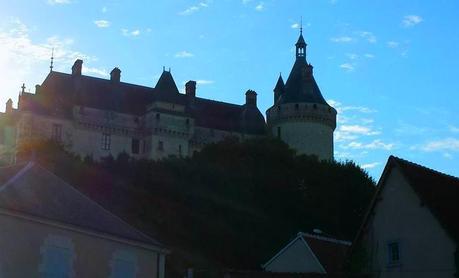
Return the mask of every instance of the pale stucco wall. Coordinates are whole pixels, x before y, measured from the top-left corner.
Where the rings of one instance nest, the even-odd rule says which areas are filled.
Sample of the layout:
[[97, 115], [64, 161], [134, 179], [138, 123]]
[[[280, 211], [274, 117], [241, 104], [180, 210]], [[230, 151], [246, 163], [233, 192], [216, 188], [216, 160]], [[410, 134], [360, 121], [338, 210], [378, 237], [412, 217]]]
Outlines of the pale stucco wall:
[[[157, 263], [160, 258], [158, 253], [154, 251], [102, 238], [64, 229], [11, 216], [0, 214], [0, 277], [18, 278], [27, 277], [31, 278], [36, 277], [42, 277], [39, 272], [40, 266], [43, 262], [43, 257], [40, 251], [47, 239], [54, 237], [62, 237], [69, 240], [74, 250], [74, 254], [73, 267], [74, 277], [110, 277], [111, 271], [110, 265], [113, 257], [120, 252], [130, 254], [137, 262], [137, 277], [152, 278], [157, 277]], [[161, 258], [162, 264], [162, 272], [164, 268], [164, 254]]]
[[300, 238], [297, 238], [295, 242], [291, 245], [265, 267], [265, 271], [273, 272], [288, 273], [324, 273], [324, 271], [310, 250]]
[[[371, 260], [370, 271], [375, 273], [376, 277], [401, 277], [405, 278], [412, 277], [422, 278], [426, 277], [452, 278], [455, 272], [454, 255], [456, 248], [455, 244], [428, 208], [422, 205], [419, 198], [397, 168], [393, 168], [387, 179], [385, 187], [381, 195], [381, 200], [375, 205], [374, 218], [370, 220], [367, 243]], [[392, 241], [397, 241], [400, 245], [401, 265], [392, 267], [388, 265], [388, 248], [387, 244]]]

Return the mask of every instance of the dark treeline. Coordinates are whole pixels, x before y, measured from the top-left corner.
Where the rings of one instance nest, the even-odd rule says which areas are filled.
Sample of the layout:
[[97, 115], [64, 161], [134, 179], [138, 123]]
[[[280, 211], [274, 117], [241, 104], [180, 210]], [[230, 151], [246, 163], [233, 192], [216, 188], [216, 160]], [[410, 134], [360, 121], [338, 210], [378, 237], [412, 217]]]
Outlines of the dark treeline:
[[88, 157], [81, 159], [66, 153], [59, 147], [51, 143], [37, 142], [22, 146], [18, 157], [29, 158], [32, 149], [37, 160], [89, 196], [130, 223], [166, 244], [173, 251], [168, 260], [168, 270], [178, 274], [187, 267], [212, 268], [256, 269], [273, 255], [299, 231], [310, 232], [316, 228], [327, 234], [352, 241], [376, 186], [368, 174], [352, 162], [331, 162], [319, 161], [314, 157], [298, 156], [283, 143], [272, 139], [249, 140], [242, 143], [229, 139], [219, 143], [208, 145], [201, 151], [188, 158], [170, 158], [159, 161], [134, 160], [124, 153], [115, 158], [108, 157], [97, 163]]

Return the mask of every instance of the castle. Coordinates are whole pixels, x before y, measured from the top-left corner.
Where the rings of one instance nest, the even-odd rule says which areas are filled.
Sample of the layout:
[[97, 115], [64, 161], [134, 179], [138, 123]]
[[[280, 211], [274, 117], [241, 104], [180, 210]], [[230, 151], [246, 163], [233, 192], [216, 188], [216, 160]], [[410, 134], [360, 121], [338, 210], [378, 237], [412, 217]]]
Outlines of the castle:
[[170, 71], [164, 69], [154, 88], [125, 83], [121, 81], [121, 69], [115, 68], [111, 71], [109, 80], [82, 75], [82, 60], [75, 60], [71, 74], [51, 71], [41, 85], [36, 85], [35, 94], [25, 92], [24, 85], [19, 96], [18, 108], [14, 110], [11, 98], [6, 104], [5, 113], [0, 116], [0, 144], [2, 155], [14, 157], [14, 147], [26, 140], [37, 138], [51, 139], [60, 143], [68, 150], [83, 157], [88, 156], [98, 159], [111, 155], [115, 157], [124, 151], [134, 158], [159, 159], [170, 156], [188, 156], [201, 149], [204, 145], [222, 140], [227, 137], [235, 137], [243, 139], [267, 136], [275, 136], [284, 141], [299, 153], [316, 155], [320, 159], [333, 160], [333, 132], [336, 126], [336, 110], [325, 101], [313, 77], [312, 65], [306, 61], [306, 45], [301, 31], [296, 46], [296, 60], [285, 85], [280, 75], [274, 90], [274, 104], [266, 112], [266, 121], [257, 107], [257, 93], [251, 90], [247, 90], [245, 104], [239, 105], [196, 97], [196, 81], [188, 81], [185, 85], [185, 94], [180, 93]]

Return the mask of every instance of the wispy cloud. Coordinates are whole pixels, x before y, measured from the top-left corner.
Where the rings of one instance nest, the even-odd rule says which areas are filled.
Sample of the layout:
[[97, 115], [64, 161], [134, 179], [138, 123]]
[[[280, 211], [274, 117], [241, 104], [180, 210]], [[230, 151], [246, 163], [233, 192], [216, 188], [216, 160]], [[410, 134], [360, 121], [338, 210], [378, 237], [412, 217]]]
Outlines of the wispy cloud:
[[291, 28], [294, 29], [299, 29], [300, 28], [300, 24], [299, 23], [295, 23], [291, 25]]
[[391, 143], [385, 143], [380, 139], [376, 139], [368, 143], [364, 143], [356, 141], [353, 141], [346, 145], [341, 146], [345, 149], [349, 148], [352, 149], [359, 149], [374, 150], [379, 149], [388, 151], [394, 149], [395, 144]]
[[334, 37], [330, 39], [332, 42], [339, 43], [349, 43], [355, 40], [351, 37], [347, 36], [342, 36], [340, 37]]
[[377, 41], [376, 37], [372, 32], [366, 31], [360, 31], [359, 33], [360, 37], [361, 37], [370, 43], [376, 43]]
[[102, 20], [95, 20], [94, 23], [98, 28], [106, 28], [110, 26], [112, 24], [109, 21], [101, 19]]
[[105, 6], [103, 7], [102, 7], [101, 11], [102, 13], [106, 13], [108, 10], [109, 9]]
[[198, 85], [207, 85], [215, 83], [215, 81], [211, 80], [198, 80], [196, 81]]
[[451, 137], [439, 140], [434, 140], [426, 143], [418, 148], [414, 147], [414, 149], [419, 149], [423, 151], [429, 152], [442, 151], [446, 151], [459, 152], [459, 139]]
[[56, 5], [69, 4], [73, 1], [69, 0], [48, 0], [47, 3], [51, 5]]
[[187, 58], [194, 57], [194, 54], [187, 51], [179, 51], [181, 52], [177, 52], [175, 55], [175, 58]]
[[121, 32], [123, 36], [130, 37], [136, 37], [140, 35], [141, 33], [142, 32], [138, 29], [131, 30], [124, 28], [120, 30], [122, 31]]
[[344, 132], [351, 134], [365, 135], [368, 136], [374, 135], [378, 135], [382, 132], [372, 130], [372, 128], [367, 126], [357, 125], [341, 125], [339, 129], [339, 131]]
[[417, 15], [406, 15], [402, 20], [402, 26], [406, 27], [406, 28], [415, 26], [416, 25], [417, 25], [423, 21], [423, 19], [421, 16]]
[[355, 70], [355, 68], [354, 64], [350, 63], [344, 63], [340, 65], [339, 66], [339, 67], [347, 72], [351, 72]]
[[388, 41], [387, 44], [388, 47], [391, 48], [397, 48], [400, 44], [399, 42], [395, 41]]
[[265, 9], [264, 2], [259, 2], [255, 8], [256, 11], [263, 11]]
[[184, 16], [190, 15], [195, 13], [199, 11], [204, 8], [207, 8], [209, 5], [210, 1], [208, 0], [207, 1], [203, 1], [198, 3], [198, 4], [191, 6], [190, 6], [184, 10], [179, 12], [178, 14]]
[[370, 53], [368, 53], [364, 54], [365, 59], [366, 58], [370, 58], [369, 59], [375, 58], [375, 55], [374, 55]]
[[109, 75], [108, 71], [105, 69], [100, 68], [90, 67], [83, 66], [82, 71], [85, 74], [93, 74], [98, 75], [104, 77], [108, 77]]
[[454, 125], [449, 125], [448, 128], [450, 132], [455, 133], [459, 133], [459, 127], [453, 126]]
[[374, 163], [370, 163], [362, 164], [361, 167], [363, 169], [370, 169], [374, 168], [382, 163], [378, 162], [372, 162]]

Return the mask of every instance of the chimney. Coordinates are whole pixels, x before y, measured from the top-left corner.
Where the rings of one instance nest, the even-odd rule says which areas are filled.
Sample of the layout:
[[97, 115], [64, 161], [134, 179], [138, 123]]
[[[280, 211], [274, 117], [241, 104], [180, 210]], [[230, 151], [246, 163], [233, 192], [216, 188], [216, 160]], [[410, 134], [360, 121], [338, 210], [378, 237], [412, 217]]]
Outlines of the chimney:
[[81, 76], [82, 74], [82, 67], [83, 61], [81, 59], [77, 59], [72, 67], [72, 75], [75, 76]]
[[12, 113], [13, 109], [13, 102], [10, 97], [6, 103], [6, 107], [5, 112], [8, 114]]
[[117, 67], [115, 67], [110, 73], [110, 80], [115, 83], [119, 83], [120, 81], [121, 74], [121, 70]]
[[257, 102], [257, 94], [256, 92], [252, 90], [248, 90], [245, 95], [246, 95], [246, 105], [255, 106], [256, 108]]
[[189, 80], [185, 85], [185, 91], [187, 96], [194, 97], [196, 96], [196, 81]]

